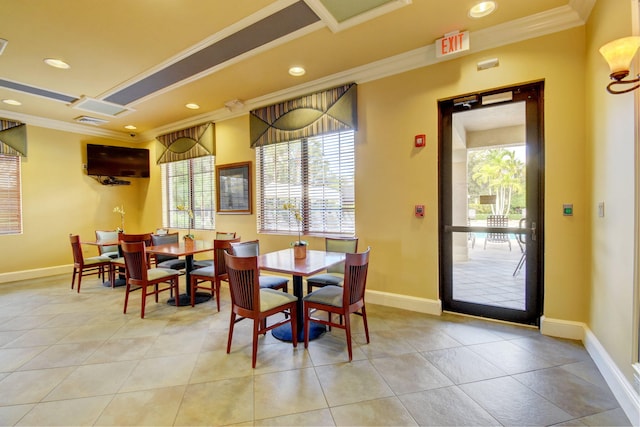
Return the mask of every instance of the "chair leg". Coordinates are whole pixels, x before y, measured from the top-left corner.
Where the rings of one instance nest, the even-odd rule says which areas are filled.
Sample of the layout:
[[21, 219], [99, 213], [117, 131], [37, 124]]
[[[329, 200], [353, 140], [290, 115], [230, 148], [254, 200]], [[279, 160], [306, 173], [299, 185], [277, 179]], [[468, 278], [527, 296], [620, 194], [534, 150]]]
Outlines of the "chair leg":
[[236, 314], [232, 311], [231, 313], [228, 339], [227, 348], [227, 355], [228, 353], [229, 355], [232, 342], [233, 333], [234, 329]]
[[293, 303], [295, 304], [292, 304], [290, 310], [291, 314], [291, 318], [290, 323], [292, 331], [292, 339], [293, 347], [295, 348], [297, 347], [298, 339], [297, 334], [298, 336], [296, 329], [298, 312], [297, 314], [297, 304]]
[[77, 270], [74, 266], [73, 275], [72, 273], [72, 278], [71, 289], [74, 289], [74, 285], [77, 272]]
[[215, 294], [217, 306], [217, 310], [219, 313], [220, 309], [220, 292], [221, 282], [219, 279], [215, 279], [213, 283], [214, 283], [215, 289]]
[[352, 361], [352, 342], [351, 331], [350, 316], [351, 315], [347, 314], [344, 317], [345, 321], [345, 325], [346, 337], [348, 351], [349, 361]]
[[79, 293], [80, 292], [81, 284], [83, 273], [81, 270], [78, 274], [78, 280], [77, 293]]
[[128, 283], [126, 284], [125, 293], [125, 297], [123, 314], [126, 314], [127, 310], [128, 301], [130, 290], [130, 284]]
[[370, 342], [369, 337], [368, 325], [366, 313], [366, 309], [364, 305], [363, 305], [361, 310], [363, 321], [365, 332], [367, 344]]
[[141, 293], [142, 291], [141, 306], [141, 316], [142, 320], [144, 318], [146, 302], [147, 294], [147, 288], [146, 286], [142, 286]]
[[252, 355], [252, 368], [255, 368], [256, 364], [257, 355], [258, 337], [259, 332], [260, 328], [259, 325], [264, 323], [267, 320], [254, 319], [253, 326], [253, 332]]
[[[307, 349], [308, 348], [309, 338], [309, 310], [305, 303], [303, 306], [303, 311], [302, 315], [304, 316], [303, 323], [304, 344], [304, 348]], [[293, 333], [293, 328], [295, 327], [294, 323], [291, 324], [292, 330], [292, 335]]]

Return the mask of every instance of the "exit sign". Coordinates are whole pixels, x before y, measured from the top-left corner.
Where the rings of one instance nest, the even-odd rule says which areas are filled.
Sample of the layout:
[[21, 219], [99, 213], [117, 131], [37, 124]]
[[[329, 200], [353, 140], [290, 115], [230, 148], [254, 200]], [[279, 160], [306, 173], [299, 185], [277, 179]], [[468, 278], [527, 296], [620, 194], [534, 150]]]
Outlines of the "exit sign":
[[441, 57], [464, 51], [469, 50], [469, 31], [463, 32], [454, 32], [446, 34], [443, 38], [436, 40], [435, 51], [436, 49], [436, 57]]

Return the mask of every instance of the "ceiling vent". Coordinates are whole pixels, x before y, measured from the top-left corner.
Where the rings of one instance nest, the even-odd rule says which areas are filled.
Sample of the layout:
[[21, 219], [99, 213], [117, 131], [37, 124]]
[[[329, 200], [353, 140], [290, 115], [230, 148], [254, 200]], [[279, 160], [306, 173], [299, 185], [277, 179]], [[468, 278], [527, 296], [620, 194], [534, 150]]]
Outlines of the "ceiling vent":
[[90, 124], [96, 126], [104, 124], [109, 122], [106, 120], [88, 116], [80, 116], [73, 119], [76, 121], [83, 124]]
[[82, 97], [71, 105], [72, 108], [79, 109], [86, 111], [114, 117], [122, 114], [123, 113], [133, 111], [125, 106], [87, 97]]

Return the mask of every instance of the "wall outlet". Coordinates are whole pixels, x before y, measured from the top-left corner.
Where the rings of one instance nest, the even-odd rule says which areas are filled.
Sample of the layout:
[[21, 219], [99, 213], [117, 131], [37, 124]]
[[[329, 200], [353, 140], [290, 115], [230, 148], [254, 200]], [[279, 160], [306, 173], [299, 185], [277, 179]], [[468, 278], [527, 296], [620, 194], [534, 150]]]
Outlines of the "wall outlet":
[[598, 217], [604, 217], [605, 215], [605, 209], [604, 202], [598, 202]]

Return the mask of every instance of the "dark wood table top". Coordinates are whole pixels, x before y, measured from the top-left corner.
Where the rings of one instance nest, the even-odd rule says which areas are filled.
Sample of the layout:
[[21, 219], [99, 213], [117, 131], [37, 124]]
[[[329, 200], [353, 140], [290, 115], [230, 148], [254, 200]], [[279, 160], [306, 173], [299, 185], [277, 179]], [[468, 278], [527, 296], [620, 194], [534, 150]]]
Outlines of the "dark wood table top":
[[146, 248], [146, 253], [178, 256], [186, 256], [204, 252], [213, 251], [214, 249], [213, 241], [205, 240], [199, 240], [183, 239], [176, 243], [158, 245], [156, 246], [150, 246]]
[[259, 268], [263, 270], [282, 273], [291, 274], [295, 276], [310, 276], [318, 273], [329, 267], [344, 261], [346, 258], [346, 253], [330, 252], [315, 250], [307, 250], [307, 254], [305, 258], [299, 259], [294, 258], [293, 248], [289, 248], [265, 254], [259, 256], [258, 261]]

